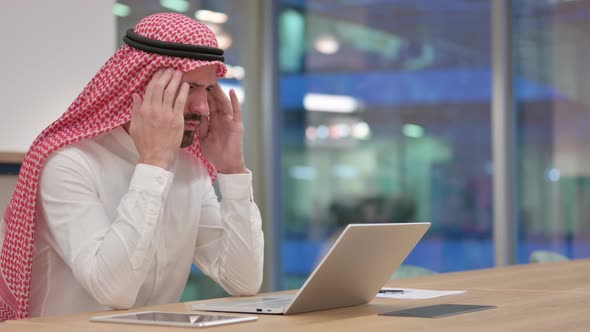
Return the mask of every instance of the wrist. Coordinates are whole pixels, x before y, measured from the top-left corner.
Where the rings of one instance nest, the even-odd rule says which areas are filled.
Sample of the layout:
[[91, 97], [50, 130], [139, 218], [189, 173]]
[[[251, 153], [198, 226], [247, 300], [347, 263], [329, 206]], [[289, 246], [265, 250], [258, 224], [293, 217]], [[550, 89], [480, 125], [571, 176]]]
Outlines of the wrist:
[[138, 162], [139, 163], [159, 167], [165, 170], [169, 170], [172, 162], [168, 161], [159, 159], [141, 158], [141, 156]]
[[246, 174], [248, 173], [248, 169], [244, 165], [240, 167], [230, 168], [218, 169], [218, 173], [225, 174]]

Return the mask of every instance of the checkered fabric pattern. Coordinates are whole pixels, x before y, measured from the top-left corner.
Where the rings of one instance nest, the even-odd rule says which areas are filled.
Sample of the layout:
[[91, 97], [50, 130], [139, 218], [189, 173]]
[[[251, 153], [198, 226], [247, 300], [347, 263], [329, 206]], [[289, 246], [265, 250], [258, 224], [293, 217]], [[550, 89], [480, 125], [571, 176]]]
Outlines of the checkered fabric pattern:
[[[222, 62], [194, 60], [148, 53], [123, 45], [105, 64], [61, 117], [44, 130], [36, 139], [25, 156], [14, 193], [4, 216], [4, 224], [0, 227], [5, 233], [0, 255], [0, 321], [24, 318], [28, 316], [31, 271], [34, 248], [36, 198], [39, 180], [44, 162], [51, 153], [72, 143], [99, 135], [121, 126], [129, 121], [132, 107], [132, 93], [143, 95], [149, 81], [157, 69], [164, 67], [171, 67], [186, 72], [205, 65], [217, 65], [217, 75], [219, 79], [226, 75], [226, 67]], [[212, 31], [202, 23], [183, 15], [174, 13], [164, 13], [149, 16], [140, 21], [134, 29], [135, 33], [148, 38], [171, 42], [212, 47], [218, 47], [216, 38]], [[216, 172], [213, 166], [204, 158], [197, 140], [188, 150], [206, 166], [212, 180], [215, 181]]]

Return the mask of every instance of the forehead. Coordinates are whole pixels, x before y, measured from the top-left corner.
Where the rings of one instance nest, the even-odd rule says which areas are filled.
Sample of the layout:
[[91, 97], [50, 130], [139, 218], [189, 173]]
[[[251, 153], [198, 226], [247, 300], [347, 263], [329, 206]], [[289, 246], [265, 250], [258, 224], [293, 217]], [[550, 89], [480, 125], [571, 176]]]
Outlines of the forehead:
[[191, 71], [185, 72], [183, 75], [183, 81], [197, 82], [201, 84], [208, 85], [215, 84], [217, 81], [217, 65], [206, 65], [198, 68]]

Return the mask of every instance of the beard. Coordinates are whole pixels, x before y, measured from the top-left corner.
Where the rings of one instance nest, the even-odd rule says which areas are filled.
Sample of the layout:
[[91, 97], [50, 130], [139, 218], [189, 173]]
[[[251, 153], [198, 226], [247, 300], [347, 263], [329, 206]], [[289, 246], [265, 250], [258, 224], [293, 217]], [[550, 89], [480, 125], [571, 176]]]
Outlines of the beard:
[[190, 146], [194, 143], [195, 137], [196, 129], [194, 130], [186, 130], [183, 132], [183, 136], [181, 141], [180, 148], [186, 148]]
[[199, 123], [195, 129], [193, 130], [184, 130], [182, 139], [180, 147], [185, 148], [191, 146], [194, 142], [195, 138], [195, 134], [201, 122], [202, 116], [200, 113], [186, 113], [188, 114], [184, 114], [184, 121], [199, 121]]

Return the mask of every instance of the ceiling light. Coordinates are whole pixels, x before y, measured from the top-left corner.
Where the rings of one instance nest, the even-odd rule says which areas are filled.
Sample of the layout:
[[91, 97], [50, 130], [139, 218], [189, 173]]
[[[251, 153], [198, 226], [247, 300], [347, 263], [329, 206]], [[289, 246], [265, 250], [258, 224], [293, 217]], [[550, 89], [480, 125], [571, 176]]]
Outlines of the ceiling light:
[[355, 98], [344, 95], [333, 95], [309, 93], [304, 96], [303, 102], [304, 108], [308, 111], [319, 111], [326, 112], [347, 113], [351, 113], [359, 109], [359, 103]]
[[413, 138], [420, 138], [424, 136], [424, 130], [422, 126], [411, 124], [405, 124], [402, 129], [403, 134], [408, 137]]
[[130, 8], [128, 5], [117, 3], [115, 3], [113, 7], [113, 14], [118, 17], [125, 17], [129, 16], [130, 12]]
[[339, 48], [339, 43], [337, 39], [332, 35], [324, 34], [326, 35], [321, 35], [316, 39], [315, 44], [315, 49], [319, 52], [321, 53], [330, 55], [335, 53], [338, 52]]
[[188, 1], [184, 0], [160, 0], [160, 5], [165, 8], [179, 12], [185, 12], [189, 9], [190, 5]]
[[199, 10], [195, 12], [195, 18], [201, 21], [214, 23], [218, 24], [222, 24], [226, 22], [228, 18], [227, 14], [219, 12], [216, 12], [208, 10]]
[[364, 140], [369, 138], [370, 134], [370, 129], [369, 125], [365, 122], [360, 122], [356, 124], [355, 124], [352, 129], [352, 135], [354, 138]]
[[221, 33], [217, 35], [218, 47], [225, 50], [226, 49], [230, 48], [232, 44], [232, 39], [230, 35], [226, 33]]

